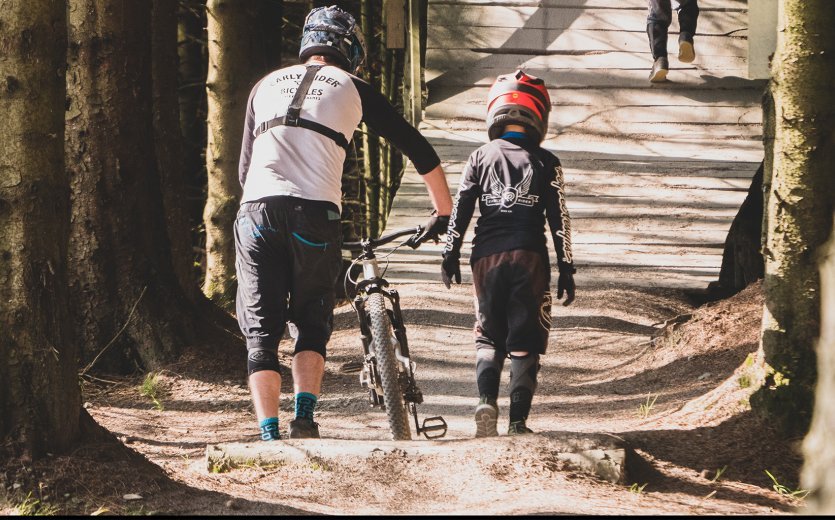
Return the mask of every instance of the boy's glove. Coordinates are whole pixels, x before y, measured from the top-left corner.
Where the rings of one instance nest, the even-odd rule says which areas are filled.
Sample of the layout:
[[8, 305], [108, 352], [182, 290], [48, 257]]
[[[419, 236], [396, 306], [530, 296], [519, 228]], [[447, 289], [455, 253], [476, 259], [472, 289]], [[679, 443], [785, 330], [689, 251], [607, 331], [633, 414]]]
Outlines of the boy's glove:
[[458, 255], [451, 254], [444, 254], [441, 269], [442, 281], [448, 290], [451, 286], [453, 278], [457, 284], [461, 283], [460, 263]]
[[575, 298], [575, 284], [573, 276], [574, 268], [563, 270], [561, 270], [559, 274], [557, 286], [557, 295], [558, 299], [562, 299], [564, 294], [566, 294], [566, 299], [562, 305], [567, 306], [573, 302]]
[[413, 248], [416, 248], [425, 241], [432, 240], [436, 243], [438, 243], [440, 234], [446, 234], [449, 222], [449, 216], [438, 216], [434, 210], [429, 220], [424, 227], [423, 232], [413, 240], [411, 238], [406, 244]]

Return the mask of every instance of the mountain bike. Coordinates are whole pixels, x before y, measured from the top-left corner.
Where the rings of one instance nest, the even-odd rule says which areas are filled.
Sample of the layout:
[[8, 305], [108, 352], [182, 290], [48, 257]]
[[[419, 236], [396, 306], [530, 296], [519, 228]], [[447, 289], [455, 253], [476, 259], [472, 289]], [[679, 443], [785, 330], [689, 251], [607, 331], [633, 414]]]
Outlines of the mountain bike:
[[[400, 306], [400, 295], [384, 277], [385, 269], [381, 271], [375, 249], [407, 235], [411, 237], [394, 248], [386, 257], [407, 243], [414, 248], [418, 247], [416, 240], [424, 229], [419, 226], [393, 232], [378, 238], [343, 243], [342, 248], [353, 253], [360, 252], [346, 272], [344, 280], [346, 295], [350, 281], [356, 290], [352, 305], [358, 316], [364, 356], [362, 363], [348, 363], [342, 367], [345, 372], [359, 371], [360, 384], [368, 391], [369, 401], [372, 407], [380, 406], [385, 409], [393, 440], [411, 440], [411, 432], [408, 415], [412, 415], [417, 434], [432, 439], [443, 437], [447, 431], [447, 422], [439, 416], [425, 418], [422, 424], [418, 420], [417, 405], [423, 403], [423, 396], [414, 377], [416, 365], [410, 358], [406, 330]], [[355, 280], [350, 278], [354, 267], [362, 266], [362, 275]]]

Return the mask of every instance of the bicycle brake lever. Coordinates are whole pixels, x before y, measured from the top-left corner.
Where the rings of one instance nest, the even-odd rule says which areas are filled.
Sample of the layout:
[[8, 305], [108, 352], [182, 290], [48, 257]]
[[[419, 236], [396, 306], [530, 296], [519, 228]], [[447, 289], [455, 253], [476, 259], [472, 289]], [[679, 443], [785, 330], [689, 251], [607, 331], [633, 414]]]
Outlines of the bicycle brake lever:
[[421, 245], [421, 241], [419, 239], [423, 233], [425, 227], [421, 226], [418, 226], [414, 235], [413, 235], [404, 243], [413, 249], [417, 249]]

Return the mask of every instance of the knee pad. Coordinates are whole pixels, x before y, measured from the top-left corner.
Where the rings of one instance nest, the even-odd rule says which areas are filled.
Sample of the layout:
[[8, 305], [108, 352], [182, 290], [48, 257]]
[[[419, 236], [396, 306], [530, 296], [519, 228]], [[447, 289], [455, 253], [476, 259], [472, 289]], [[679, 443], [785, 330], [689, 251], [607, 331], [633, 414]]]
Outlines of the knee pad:
[[530, 392], [531, 396], [537, 387], [537, 375], [541, 365], [539, 362], [540, 354], [529, 354], [525, 356], [510, 356], [511, 360], [510, 389], [511, 393], [518, 389], [523, 389]]
[[488, 395], [495, 398], [498, 394], [500, 379], [505, 357], [503, 352], [497, 352], [496, 349], [478, 346], [476, 353], [476, 372], [477, 386], [481, 395]]
[[251, 375], [256, 372], [265, 370], [269, 370], [280, 373], [280, 365], [278, 359], [276, 349], [253, 348], [248, 351], [247, 362], [248, 375]]

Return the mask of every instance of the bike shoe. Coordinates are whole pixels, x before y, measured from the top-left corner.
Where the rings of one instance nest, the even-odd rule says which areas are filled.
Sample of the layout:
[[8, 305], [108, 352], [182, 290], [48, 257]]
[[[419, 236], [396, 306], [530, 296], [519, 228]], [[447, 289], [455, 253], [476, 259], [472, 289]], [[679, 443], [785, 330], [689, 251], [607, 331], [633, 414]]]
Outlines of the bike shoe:
[[318, 426], [313, 420], [305, 418], [297, 418], [290, 421], [289, 426], [289, 439], [320, 438]]
[[534, 433], [533, 431], [526, 426], [525, 421], [517, 421], [515, 422], [510, 422], [508, 430], [508, 435], [516, 435]]
[[489, 403], [480, 403], [476, 408], [475, 414], [476, 430], [475, 438], [498, 436], [497, 428], [498, 410], [497, 405]]

